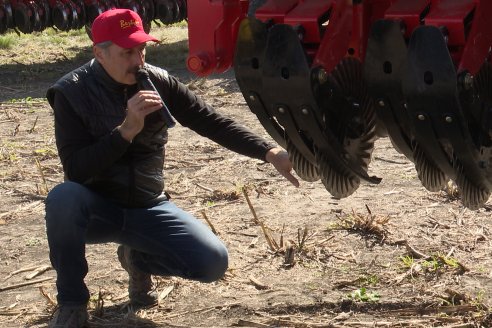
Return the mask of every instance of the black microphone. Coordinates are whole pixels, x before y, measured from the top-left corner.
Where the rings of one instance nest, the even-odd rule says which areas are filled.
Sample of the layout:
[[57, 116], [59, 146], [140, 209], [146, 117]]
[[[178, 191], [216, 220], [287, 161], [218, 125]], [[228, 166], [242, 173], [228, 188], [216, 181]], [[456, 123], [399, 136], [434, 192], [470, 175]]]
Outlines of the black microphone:
[[[136, 79], [139, 86], [141, 90], [149, 90], [157, 92], [155, 87], [149, 78], [149, 74], [146, 69], [142, 68], [136, 72]], [[168, 128], [173, 128], [176, 124], [176, 122], [172, 116], [168, 108], [162, 99], [163, 107], [159, 110]]]

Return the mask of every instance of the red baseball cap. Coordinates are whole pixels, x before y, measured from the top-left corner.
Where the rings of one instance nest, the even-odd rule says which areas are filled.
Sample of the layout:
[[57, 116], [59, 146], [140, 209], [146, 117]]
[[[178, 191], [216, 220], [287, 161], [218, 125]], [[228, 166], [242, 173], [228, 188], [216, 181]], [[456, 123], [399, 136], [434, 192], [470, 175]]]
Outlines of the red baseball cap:
[[111, 9], [102, 13], [93, 21], [91, 29], [93, 43], [96, 44], [103, 42], [110, 41], [123, 48], [132, 48], [148, 41], [160, 42], [159, 40], [146, 33], [144, 30], [142, 21], [139, 15], [135, 12], [131, 10], [118, 8], [119, 9]]

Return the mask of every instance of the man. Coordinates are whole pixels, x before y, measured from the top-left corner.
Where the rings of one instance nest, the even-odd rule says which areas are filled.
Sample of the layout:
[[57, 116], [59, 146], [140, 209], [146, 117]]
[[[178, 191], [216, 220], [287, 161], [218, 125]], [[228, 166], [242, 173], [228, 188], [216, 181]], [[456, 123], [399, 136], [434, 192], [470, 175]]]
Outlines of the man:
[[[141, 18], [134, 12], [126, 9], [113, 9], [100, 14], [92, 24], [93, 53], [95, 58], [88, 63], [64, 76], [48, 90], [47, 97], [54, 110], [56, 143], [66, 178], [65, 182], [53, 188], [46, 200], [46, 222], [51, 262], [57, 273], [58, 307], [48, 327], [85, 327], [88, 317], [86, 308], [89, 292], [84, 282], [88, 269], [85, 257], [85, 244], [91, 243], [115, 242], [120, 244], [117, 254], [122, 266], [129, 274], [129, 297], [132, 304], [144, 306], [156, 303], [156, 293], [152, 291], [151, 275], [176, 276], [204, 282], [216, 281], [222, 277], [228, 267], [228, 255], [225, 246], [204, 224], [172, 203], [164, 192], [163, 174], [164, 151], [168, 130], [162, 115], [163, 100], [177, 121], [183, 125], [235, 152], [272, 163], [277, 170], [297, 187], [299, 182], [291, 174], [292, 166], [285, 151], [269, 143], [233, 121], [217, 113], [164, 70], [145, 63], [145, 48], [148, 41], [158, 41], [143, 30]], [[157, 91], [140, 90], [135, 73], [141, 68], [145, 68]]]

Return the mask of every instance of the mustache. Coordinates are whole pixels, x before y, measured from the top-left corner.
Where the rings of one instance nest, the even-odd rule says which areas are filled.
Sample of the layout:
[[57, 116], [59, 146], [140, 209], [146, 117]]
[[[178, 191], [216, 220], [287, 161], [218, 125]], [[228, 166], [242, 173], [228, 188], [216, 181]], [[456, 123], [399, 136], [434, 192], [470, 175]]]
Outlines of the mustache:
[[136, 75], [139, 69], [141, 69], [141, 67], [137, 66], [136, 67], [130, 68], [128, 71], [129, 75], [130, 74]]

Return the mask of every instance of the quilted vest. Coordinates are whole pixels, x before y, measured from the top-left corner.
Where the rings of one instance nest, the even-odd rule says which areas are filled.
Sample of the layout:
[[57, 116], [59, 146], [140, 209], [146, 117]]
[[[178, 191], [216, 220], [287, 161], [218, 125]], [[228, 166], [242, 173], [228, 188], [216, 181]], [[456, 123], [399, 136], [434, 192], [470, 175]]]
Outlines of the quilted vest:
[[[165, 199], [164, 195], [163, 166], [168, 133], [162, 117], [155, 111], [146, 117], [145, 127], [134, 139], [125, 154], [109, 168], [85, 182], [84, 185], [124, 207], [144, 207], [151, 206]], [[59, 92], [63, 94], [96, 142], [100, 138], [110, 133], [124, 121], [127, 100], [138, 91], [137, 86], [124, 85], [114, 81], [96, 60], [92, 60], [81, 67], [69, 73], [56, 82], [47, 92], [48, 100], [53, 107], [55, 94]], [[166, 71], [146, 63], [146, 68], [152, 81], [163, 98], [168, 86], [168, 75]]]

